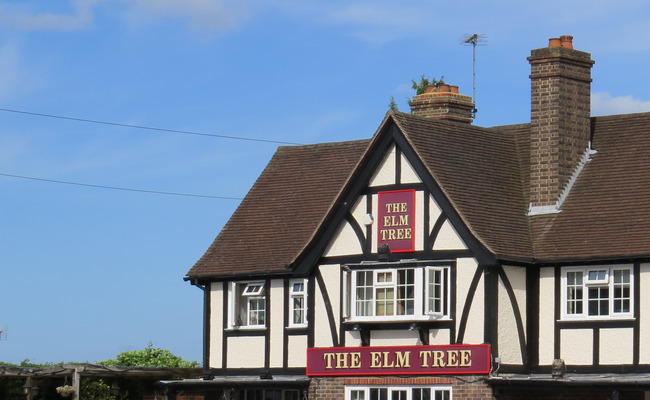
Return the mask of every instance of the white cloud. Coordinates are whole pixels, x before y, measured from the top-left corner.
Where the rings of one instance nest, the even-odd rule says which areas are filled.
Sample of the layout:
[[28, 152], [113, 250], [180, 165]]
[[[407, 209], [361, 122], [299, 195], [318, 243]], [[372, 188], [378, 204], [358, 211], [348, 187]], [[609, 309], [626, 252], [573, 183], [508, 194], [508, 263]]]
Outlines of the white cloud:
[[205, 34], [212, 34], [233, 29], [242, 21], [249, 17], [250, 2], [243, 0], [236, 1], [232, 0], [135, 0], [123, 2], [130, 6], [129, 17], [130, 22], [137, 24], [150, 22], [158, 20], [181, 20], [185, 22], [195, 31]]
[[650, 111], [650, 101], [645, 101], [637, 99], [631, 96], [624, 96], [614, 97], [606, 92], [600, 92], [598, 93], [593, 93], [591, 99], [591, 105], [592, 115], [602, 115], [621, 114], [641, 112], [646, 112]]
[[57, 31], [74, 31], [84, 29], [92, 24], [93, 20], [93, 6], [99, 1], [95, 0], [76, 0], [72, 2], [73, 13], [38, 12], [23, 4], [21, 5], [12, 4], [5, 2], [0, 3], [0, 26], [25, 31], [50, 30]]

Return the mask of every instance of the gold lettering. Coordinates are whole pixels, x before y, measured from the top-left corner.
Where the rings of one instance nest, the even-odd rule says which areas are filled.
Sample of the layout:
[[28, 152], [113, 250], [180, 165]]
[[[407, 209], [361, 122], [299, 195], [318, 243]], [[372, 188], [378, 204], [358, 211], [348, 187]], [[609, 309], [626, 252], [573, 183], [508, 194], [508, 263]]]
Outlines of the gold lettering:
[[406, 212], [407, 210], [407, 203], [399, 203], [400, 208], [400, 212]]
[[326, 362], [326, 369], [332, 369], [332, 361], [335, 356], [335, 354], [333, 353], [324, 353], [323, 356]]
[[410, 224], [408, 223], [409, 219], [409, 215], [400, 215], [399, 218], [399, 226], [404, 226]]
[[467, 367], [471, 366], [472, 362], [471, 361], [471, 350], [460, 350], [460, 362], [459, 366], [462, 367]]
[[410, 351], [407, 351], [403, 352], [395, 352], [396, 357], [395, 366], [395, 367], [400, 368], [410, 368]]
[[422, 360], [422, 364], [421, 367], [424, 368], [428, 367], [429, 365], [428, 361], [430, 354], [431, 356], [431, 351], [420, 351], [419, 354], [420, 359]]
[[452, 367], [457, 367], [458, 365], [458, 351], [456, 350], [451, 350], [447, 352], [447, 359], [448, 361], [447, 366]]
[[371, 363], [370, 364], [370, 368], [381, 368], [381, 353], [379, 352], [370, 352]]
[[391, 360], [390, 365], [388, 362], [390, 358], [389, 356], [389, 352], [383, 352], [383, 363], [382, 368], [391, 368], [394, 366], [394, 362], [392, 361]]
[[335, 353], [336, 355], [336, 369], [342, 368], [346, 368], [348, 367], [346, 353]]
[[433, 361], [432, 359], [432, 367], [444, 367], [447, 365], [444, 359], [444, 352], [442, 351], [432, 351]]
[[361, 353], [357, 352], [353, 352], [355, 353], [350, 353], [350, 368], [361, 368], [360, 357], [361, 357]]

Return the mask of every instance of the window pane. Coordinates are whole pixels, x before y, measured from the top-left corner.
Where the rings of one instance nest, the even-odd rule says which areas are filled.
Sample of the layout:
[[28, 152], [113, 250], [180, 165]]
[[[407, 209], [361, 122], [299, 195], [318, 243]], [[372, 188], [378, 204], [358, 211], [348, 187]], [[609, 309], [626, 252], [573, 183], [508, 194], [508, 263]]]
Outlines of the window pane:
[[380, 316], [394, 315], [394, 288], [376, 288], [376, 311], [375, 315]]
[[388, 400], [388, 389], [386, 388], [371, 388], [370, 391], [370, 399], [368, 400]]
[[448, 390], [436, 390], [435, 392], [435, 396], [434, 400], [449, 400], [450, 398], [450, 391]]
[[415, 269], [405, 269], [403, 270], [398, 270], [398, 277], [397, 288], [398, 292], [397, 303], [397, 315], [413, 315], [415, 311], [415, 305], [414, 301], [415, 293]]
[[356, 275], [355, 306], [357, 316], [372, 316], [373, 291], [373, 273], [370, 271], [357, 271]]
[[598, 316], [609, 315], [609, 288], [604, 286], [599, 286], [597, 287], [589, 287], [588, 292], [588, 312], [590, 316]]
[[582, 271], [572, 271], [567, 273], [567, 284], [566, 291], [567, 307], [566, 312], [570, 315], [579, 315], [583, 313], [583, 275]]
[[427, 388], [413, 388], [412, 391], [412, 400], [431, 400], [430, 395], [431, 389]]
[[293, 315], [292, 324], [301, 324], [305, 323], [304, 301], [304, 297], [300, 296], [301, 297], [294, 297], [292, 306], [293, 308]]
[[427, 309], [428, 313], [437, 313], [441, 314], [444, 313], [444, 278], [443, 270], [433, 269], [429, 271], [428, 291], [429, 295]]
[[606, 270], [591, 270], [589, 271], [588, 272], [588, 280], [591, 281], [604, 281], [606, 278]]
[[365, 391], [361, 390], [353, 390], [349, 393], [351, 393], [351, 399], [349, 400], [365, 400]]
[[631, 297], [630, 270], [613, 270], [613, 313], [629, 313], [631, 310]]
[[284, 393], [283, 400], [298, 400], [299, 398], [299, 391], [297, 390], [284, 390], [283, 393]]
[[407, 391], [405, 390], [392, 390], [391, 396], [391, 400], [407, 400]]

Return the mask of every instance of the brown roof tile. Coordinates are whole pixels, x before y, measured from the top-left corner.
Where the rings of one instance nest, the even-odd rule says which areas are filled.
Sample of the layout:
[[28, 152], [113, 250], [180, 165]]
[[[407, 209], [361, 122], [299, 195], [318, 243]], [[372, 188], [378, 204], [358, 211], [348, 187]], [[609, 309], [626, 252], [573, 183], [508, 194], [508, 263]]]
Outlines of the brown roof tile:
[[[593, 148], [598, 151], [579, 176], [559, 214], [527, 217], [528, 206], [529, 124], [485, 128], [391, 112], [382, 124], [396, 123], [471, 233], [498, 258], [525, 261], [539, 260], [544, 262], [568, 260], [602, 259], [650, 255], [650, 120], [650, 113], [592, 118]], [[187, 274], [192, 277], [257, 274], [287, 271], [285, 267], [295, 261], [309, 244], [353, 175], [370, 144], [368, 140], [280, 148], [239, 207], [205, 254]]]

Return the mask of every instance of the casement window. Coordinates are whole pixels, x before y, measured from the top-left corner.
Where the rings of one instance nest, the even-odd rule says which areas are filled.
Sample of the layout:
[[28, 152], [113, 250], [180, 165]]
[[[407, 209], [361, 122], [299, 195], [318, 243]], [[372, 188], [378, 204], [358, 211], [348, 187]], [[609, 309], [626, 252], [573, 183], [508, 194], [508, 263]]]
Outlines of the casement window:
[[606, 319], [633, 318], [633, 288], [634, 274], [631, 266], [590, 266], [578, 268], [571, 267], [562, 269], [562, 292], [563, 310], [562, 315], [564, 319]]
[[307, 279], [296, 279], [289, 282], [289, 300], [290, 308], [289, 327], [305, 327], [307, 323]]
[[374, 387], [356, 386], [346, 386], [345, 400], [451, 400], [451, 386], [423, 386], [419, 387], [403, 386], [378, 386]]
[[344, 285], [346, 289], [344, 306], [346, 317], [352, 320], [404, 320], [442, 318], [449, 318], [449, 266], [420, 266], [416, 267], [394, 268], [356, 269], [346, 271], [344, 277]]
[[232, 311], [230, 321], [230, 327], [265, 327], [266, 323], [266, 298], [264, 286], [264, 282], [259, 281], [253, 282], [238, 282], [232, 283], [231, 290], [231, 297]]

